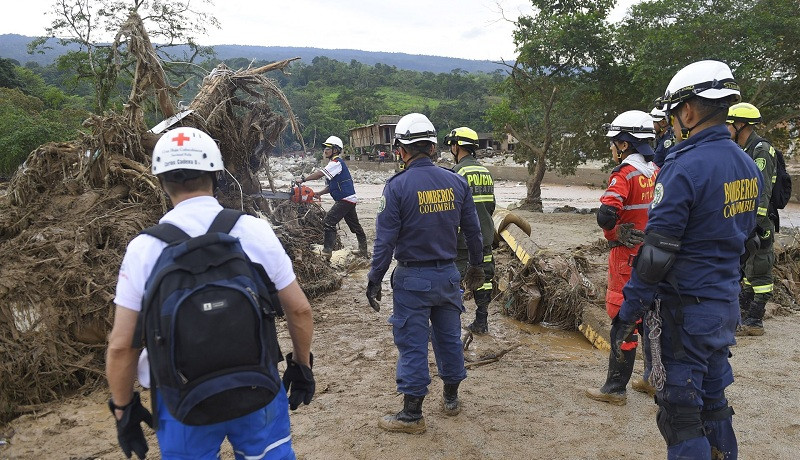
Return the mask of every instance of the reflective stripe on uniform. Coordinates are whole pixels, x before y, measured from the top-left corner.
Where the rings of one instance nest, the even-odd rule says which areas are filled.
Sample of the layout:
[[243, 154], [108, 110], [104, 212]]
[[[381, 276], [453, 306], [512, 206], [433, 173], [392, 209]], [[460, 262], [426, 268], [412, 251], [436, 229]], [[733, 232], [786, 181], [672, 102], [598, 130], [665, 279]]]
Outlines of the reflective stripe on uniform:
[[488, 255], [484, 255], [483, 263], [491, 262], [493, 258], [493, 255], [491, 254], [486, 254]]
[[634, 177], [641, 175], [643, 175], [643, 173], [638, 170], [634, 170], [632, 171], [626, 175], [626, 180], [629, 180]]
[[492, 283], [490, 282], [486, 282], [488, 283], [485, 283], [480, 287], [474, 290], [477, 290], [475, 291], [486, 290], [491, 290], [492, 288]]
[[769, 284], [765, 285], [753, 286], [753, 291], [755, 294], [759, 294], [771, 292], [773, 291], [773, 284]]
[[743, 282], [746, 286], [750, 286], [750, 282], [748, 281], [746, 277], [745, 276], [742, 280]]
[[768, 208], [759, 207], [757, 212], [759, 216], [767, 216], [768, 212]]
[[641, 203], [643, 204], [629, 205], [623, 206], [623, 210], [643, 209], [647, 209], [650, 207], [650, 203]]
[[244, 455], [244, 452], [237, 451], [236, 453], [240, 455], [246, 460], [260, 460], [264, 458], [268, 452], [285, 443], [291, 441], [291, 436], [286, 436], [286, 437], [278, 440], [274, 442], [267, 446], [263, 452], [259, 455], [250, 456]]
[[494, 195], [473, 195], [473, 202], [477, 203], [480, 202], [493, 202], [494, 200]]
[[466, 166], [460, 169], [459, 168], [458, 174], [464, 176], [469, 173], [478, 172], [489, 173], [488, 169], [483, 166], [477, 165], [475, 166]]

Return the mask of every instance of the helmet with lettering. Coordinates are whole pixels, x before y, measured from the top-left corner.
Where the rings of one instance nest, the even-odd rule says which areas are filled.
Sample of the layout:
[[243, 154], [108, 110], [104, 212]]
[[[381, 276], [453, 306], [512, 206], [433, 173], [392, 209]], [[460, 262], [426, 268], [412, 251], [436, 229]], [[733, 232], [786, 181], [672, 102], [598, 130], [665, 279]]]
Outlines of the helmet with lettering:
[[409, 144], [424, 141], [428, 141], [435, 144], [438, 142], [436, 130], [433, 125], [427, 117], [420, 113], [411, 113], [402, 117], [398, 122], [395, 129], [395, 141], [404, 144]]
[[675, 74], [668, 85], [662, 100], [662, 110], [669, 111], [695, 96], [710, 100], [720, 100], [720, 107], [728, 107], [728, 99], [732, 98], [734, 103], [741, 99], [739, 88], [728, 65], [722, 62], [713, 60], [705, 60], [695, 62], [684, 67]]
[[341, 139], [339, 137], [335, 136], [329, 136], [323, 144], [323, 146], [331, 148], [338, 148], [339, 152], [343, 150], [343, 143]]
[[189, 127], [180, 127], [164, 133], [154, 147], [152, 159], [151, 170], [154, 175], [158, 175], [175, 170], [188, 170], [212, 172], [225, 170], [221, 153], [215, 141], [206, 133], [197, 129]]
[[760, 123], [762, 120], [759, 109], [755, 106], [749, 103], [739, 103], [730, 107], [728, 112], [727, 123], [731, 124], [735, 122], [742, 122], [754, 125]]

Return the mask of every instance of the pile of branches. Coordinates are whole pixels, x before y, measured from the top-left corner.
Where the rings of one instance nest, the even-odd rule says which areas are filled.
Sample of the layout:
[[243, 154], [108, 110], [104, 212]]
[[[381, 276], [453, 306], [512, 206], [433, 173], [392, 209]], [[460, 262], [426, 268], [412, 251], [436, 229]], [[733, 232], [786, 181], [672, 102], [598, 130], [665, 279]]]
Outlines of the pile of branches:
[[796, 234], [790, 244], [778, 247], [776, 244], [776, 256], [775, 265], [773, 271], [775, 288], [774, 291], [774, 301], [778, 303], [782, 309], [789, 310], [796, 310], [800, 309], [797, 299], [800, 299], [800, 234]]
[[541, 250], [525, 268], [515, 264], [509, 265], [503, 276], [507, 276], [508, 285], [501, 298], [504, 313], [520, 321], [554, 327], [565, 330], [577, 330], [584, 308], [591, 307], [593, 298], [597, 296], [596, 288], [585, 274], [589, 271], [589, 262], [586, 256], [577, 251], [567, 256], [557, 255], [548, 255]]
[[[166, 118], [178, 112], [171, 100], [177, 89], [170, 87], [138, 16], [134, 12], [116, 37], [115, 50], [125, 36], [128, 49], [137, 59], [133, 88], [123, 113], [94, 116], [84, 123], [89, 132], [73, 142], [45, 144], [32, 152], [10, 181], [6, 194], [0, 197], [0, 406], [0, 424], [17, 415], [37, 409], [58, 398], [104, 384], [104, 357], [106, 337], [112, 324], [117, 273], [128, 242], [142, 229], [156, 223], [169, 206], [156, 178], [150, 174], [150, 154], [160, 135], [147, 132], [142, 111], [152, 100]], [[227, 206], [245, 210], [250, 214], [273, 219], [277, 235], [292, 257], [301, 287], [310, 284], [309, 295], [337, 288], [338, 276], [306, 243], [321, 241], [323, 209], [286, 202], [279, 211], [247, 196], [262, 191], [256, 172], [261, 161], [253, 161], [254, 153], [264, 156], [287, 126], [297, 127], [287, 101], [273, 82], [262, 75], [265, 71], [285, 68], [290, 59], [259, 68], [233, 72], [220, 67], [204, 80], [202, 89], [191, 105], [193, 112], [179, 123], [199, 128], [218, 140], [230, 176], [221, 186], [220, 201]], [[269, 108], [274, 98], [287, 109], [289, 119]], [[306, 235], [308, 240], [299, 240], [297, 235]]]

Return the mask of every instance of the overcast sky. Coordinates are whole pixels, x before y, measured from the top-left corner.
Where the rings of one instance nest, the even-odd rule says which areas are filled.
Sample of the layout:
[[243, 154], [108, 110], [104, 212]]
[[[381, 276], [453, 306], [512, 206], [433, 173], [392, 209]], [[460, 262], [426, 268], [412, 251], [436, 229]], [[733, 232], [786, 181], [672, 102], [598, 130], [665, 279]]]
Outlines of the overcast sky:
[[[518, 0], [406, 0], [402, 1], [326, 0], [216, 0], [214, 5], [205, 9], [220, 21], [222, 29], [209, 31], [209, 36], [198, 40], [202, 45], [225, 44], [310, 47], [333, 49], [357, 49], [369, 51], [383, 51], [499, 61], [515, 59], [515, 51], [512, 39], [513, 24], [508, 21], [531, 12], [530, 2]], [[44, 28], [51, 22], [45, 14], [51, 10], [55, 0], [25, 0], [14, 8], [6, 8], [0, 19], [0, 34], [9, 33], [37, 36], [44, 33]], [[642, 0], [618, 0], [611, 17], [615, 21], [621, 19], [629, 6]]]

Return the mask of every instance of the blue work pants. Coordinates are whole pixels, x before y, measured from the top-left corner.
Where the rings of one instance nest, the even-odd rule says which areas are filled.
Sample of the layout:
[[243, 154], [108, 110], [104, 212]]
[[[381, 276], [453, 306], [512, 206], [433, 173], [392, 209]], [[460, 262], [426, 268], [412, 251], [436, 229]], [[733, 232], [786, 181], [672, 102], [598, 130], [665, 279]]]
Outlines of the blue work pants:
[[460, 287], [460, 275], [454, 263], [449, 263], [436, 267], [408, 267], [398, 266], [392, 274], [393, 300], [393, 312], [388, 321], [393, 325], [394, 341], [399, 353], [396, 373], [397, 391], [412, 396], [426, 396], [431, 381], [428, 366], [428, 339], [432, 343], [439, 374], [445, 384], [457, 384], [466, 378], [463, 350], [460, 336], [461, 330], [460, 316], [463, 310]]
[[263, 408], [241, 417], [231, 420], [210, 425], [196, 426], [185, 425], [173, 418], [157, 392], [159, 424], [157, 433], [162, 459], [167, 460], [215, 460], [219, 458], [221, 445], [226, 436], [233, 447], [236, 460], [257, 460], [264, 459], [295, 460], [295, 456], [291, 442], [288, 399], [285, 390], [281, 384], [280, 390], [272, 401]]
[[[735, 344], [735, 330], [739, 314], [737, 301], [704, 300], [700, 303], [680, 307], [662, 301], [662, 317], [675, 313], [675, 308], [682, 308], [684, 323], [673, 326], [669, 320], [663, 321], [661, 341], [662, 351], [662, 362], [666, 370], [666, 381], [664, 389], [656, 395], [660, 406], [658, 418], [662, 434], [668, 439], [661, 425], [667, 417], [677, 421], [677, 427], [695, 432], [699, 435], [672, 444], [668, 441], [668, 459], [711, 459], [712, 446], [723, 454], [726, 460], [738, 458], [738, 447], [732, 424], [732, 416], [728, 415], [721, 420], [707, 420], [706, 414], [727, 406], [724, 389], [733, 382], [733, 372], [728, 360], [730, 346]], [[672, 339], [677, 332], [685, 351], [686, 357], [676, 357]]]

